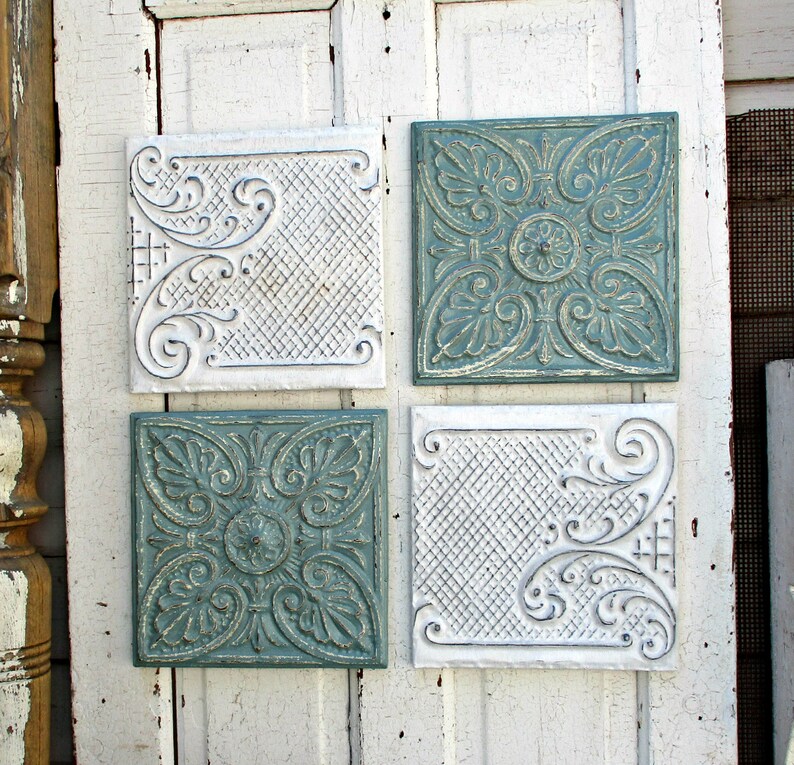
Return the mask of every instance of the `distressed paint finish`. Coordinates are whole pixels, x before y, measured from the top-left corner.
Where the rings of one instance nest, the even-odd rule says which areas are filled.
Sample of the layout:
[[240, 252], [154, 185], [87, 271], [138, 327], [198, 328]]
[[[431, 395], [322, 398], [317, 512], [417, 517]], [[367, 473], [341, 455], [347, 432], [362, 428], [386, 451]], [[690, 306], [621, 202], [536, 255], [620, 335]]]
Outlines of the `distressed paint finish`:
[[730, 444], [731, 426], [730, 306], [725, 147], [724, 91], [721, 80], [722, 50], [720, 8], [705, 0], [693, 3], [676, 0], [660, 16], [657, 3], [635, 0], [636, 108], [641, 111], [677, 109], [680, 121], [680, 273], [682, 314], [689, 318], [680, 324], [681, 366], [679, 384], [646, 384], [645, 399], [676, 401], [679, 408], [679, 522], [689, 532], [678, 535], [679, 579], [679, 655], [685, 657], [675, 674], [649, 675], [646, 729], [650, 762], [686, 760], [710, 765], [736, 760], [734, 594], [732, 530], [733, 493]]
[[558, 666], [654, 670], [673, 669], [676, 620], [675, 576], [676, 412], [671, 404], [557, 407], [421, 407], [412, 409], [413, 477], [413, 661], [419, 666]]
[[[163, 132], [299, 129], [331, 127], [334, 112], [333, 75], [329, 44], [330, 13], [309, 11], [295, 14], [286, 13], [164, 22], [161, 41]], [[348, 673], [337, 670], [237, 670], [233, 673], [210, 669], [179, 669], [176, 674], [176, 689], [186, 706], [177, 709], [177, 724], [195, 732], [181, 739], [180, 757], [186, 762], [233, 762], [242, 739], [247, 750], [273, 762], [303, 761], [344, 765], [349, 759], [347, 728]], [[265, 409], [339, 409], [343, 399], [338, 390], [282, 391], [273, 392], [169, 394], [168, 403], [170, 410]], [[285, 712], [293, 709], [305, 722], [306, 737], [286, 733], [293, 717]], [[279, 77], [261, 77], [260, 71], [271, 71], [278, 67]]]
[[[60, 0], [54, 6], [58, 51], [56, 90], [61, 121], [61, 165], [59, 169], [59, 229], [62, 312], [64, 427], [68, 548], [68, 576], [75, 756], [78, 762], [128, 762], [157, 765], [173, 763], [171, 672], [132, 666], [130, 615], [131, 591], [131, 556], [129, 506], [129, 412], [162, 408], [162, 398], [129, 394], [126, 286], [124, 207], [128, 181], [124, 142], [130, 134], [145, 135], [157, 132], [156, 93], [151, 66], [155, 60], [154, 26], [137, 0], [74, 3]], [[95, 327], [104, 340], [101, 344], [85, 343], [85, 326]]]
[[[423, 761], [469, 764], [688, 762], [734, 762], [733, 680], [727, 429], [729, 365], [722, 343], [728, 336], [724, 236], [718, 9], [710, 3], [676, 2], [662, 19], [656, 5], [593, 0], [434, 3], [429, 0], [394, 0], [388, 4], [339, 0], [331, 10], [162, 23], [162, 132], [256, 129], [381, 123], [384, 137], [384, 268], [385, 286], [387, 388], [379, 391], [172, 394], [167, 404], [174, 409], [352, 407], [389, 408], [394, 425], [390, 447], [390, 669], [347, 674], [337, 671], [177, 669], [177, 727], [184, 762], [256, 760], [387, 765]], [[689, 530], [693, 506], [698, 508], [699, 533], [679, 535], [679, 669], [638, 683], [635, 672], [544, 670], [415, 670], [411, 667], [409, 577], [410, 406], [440, 404], [623, 403], [643, 398], [679, 401], [682, 454], [679, 512]], [[433, 119], [477, 119], [559, 114], [618, 114], [637, 111], [680, 111], [682, 383], [413, 387], [411, 361], [411, 197], [410, 122]], [[60, 0], [59, 63], [64, 78], [60, 101], [65, 163], [61, 169], [66, 290], [67, 378], [72, 586], [77, 610], [92, 617], [72, 621], [77, 653], [78, 745], [82, 758], [156, 763], [155, 747], [169, 762], [171, 718], [156, 724], [171, 682], [162, 675], [162, 696], [154, 696], [147, 671], [129, 668], [128, 616], [128, 525], [119, 515], [127, 505], [125, 421], [131, 408], [163, 408], [163, 399], [125, 394], [124, 258], [96, 259], [96, 251], [123, 253], [125, 244], [117, 230], [126, 192], [121, 134], [156, 132], [154, 35], [136, 3]], [[247, 56], [273, 61], [284, 55], [283, 79], [235, 74], [254, 70]], [[105, 430], [90, 426], [91, 408], [109, 407], [115, 414]], [[85, 322], [108, 329], [103, 347], [85, 344]], [[96, 389], [92, 407], [77, 404], [87, 383]], [[98, 486], [95, 466], [100, 454], [110, 467]], [[570, 710], [585, 707], [589, 713], [572, 726]], [[96, 692], [102, 678], [109, 689], [105, 705]], [[84, 210], [85, 188], [91, 188], [94, 210]], [[115, 514], [98, 515], [97, 506], [118, 508]], [[264, 40], [264, 52], [250, 46], [254, 36]], [[154, 69], [146, 73], [146, 48]]]
[[[36, 481], [46, 445], [46, 431], [41, 415], [22, 394], [23, 383], [44, 361], [42, 345], [29, 338], [0, 340], [0, 533], [2, 537], [0, 548], [0, 696], [0, 764], [9, 765], [49, 762], [51, 611], [51, 582], [49, 568], [28, 539], [28, 530], [46, 511], [46, 506], [37, 494]], [[24, 321], [24, 332], [41, 331], [41, 326]]]
[[151, 137], [128, 142], [130, 169], [129, 223], [131, 384], [134, 391], [254, 390], [271, 388], [382, 387], [384, 377], [382, 346], [383, 322], [380, 199], [380, 145], [374, 129], [293, 131], [224, 136]]
[[416, 380], [421, 383], [508, 382], [592, 379], [674, 379], [677, 371], [677, 260], [676, 245], [677, 129], [675, 115], [645, 115], [624, 117], [422, 123], [414, 124], [415, 350]]
[[55, 240], [54, 145], [52, 83], [52, 10], [50, 2], [33, 3], [28, 0], [4, 0], [0, 5], [0, 199], [0, 539], [0, 733], [0, 764], [5, 765], [42, 765], [50, 760], [50, 707], [51, 581], [48, 567], [29, 540], [28, 532], [47, 510], [35, 487], [46, 444], [44, 421], [23, 394], [23, 384], [43, 364], [43, 324], [50, 320], [53, 293], [57, 285], [57, 256]]
[[161, 19], [218, 16], [241, 14], [284, 13], [292, 11], [323, 10], [330, 8], [335, 0], [149, 0], [144, 4], [156, 17]]
[[196, 666], [383, 666], [386, 654], [384, 619], [387, 545], [384, 533], [386, 412], [334, 413], [204, 413], [132, 416], [137, 662], [144, 664]]
[[741, 0], [726, 0], [723, 4], [725, 49], [724, 54], [726, 81], [772, 80], [790, 78], [794, 69], [794, 22], [792, 22], [790, 5], [784, 0], [756, 0], [751, 5]]

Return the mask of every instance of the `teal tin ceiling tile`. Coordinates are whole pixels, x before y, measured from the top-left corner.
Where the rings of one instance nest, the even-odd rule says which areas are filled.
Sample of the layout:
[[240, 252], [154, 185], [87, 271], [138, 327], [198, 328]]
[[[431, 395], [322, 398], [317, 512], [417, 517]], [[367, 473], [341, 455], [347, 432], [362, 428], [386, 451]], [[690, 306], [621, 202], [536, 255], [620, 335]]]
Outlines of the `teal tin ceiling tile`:
[[608, 380], [674, 380], [678, 377], [677, 114], [667, 113], [629, 116], [498, 120], [413, 123], [415, 272], [414, 301], [415, 381], [420, 384]]
[[142, 665], [270, 667], [383, 667], [387, 661], [386, 412], [272, 412], [132, 414], [132, 481], [134, 557], [135, 664]]

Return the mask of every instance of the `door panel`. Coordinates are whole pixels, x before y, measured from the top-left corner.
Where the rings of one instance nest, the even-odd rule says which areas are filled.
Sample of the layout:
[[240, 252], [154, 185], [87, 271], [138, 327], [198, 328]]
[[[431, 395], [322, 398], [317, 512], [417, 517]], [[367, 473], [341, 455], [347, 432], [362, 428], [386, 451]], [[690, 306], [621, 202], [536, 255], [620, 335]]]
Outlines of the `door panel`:
[[[211, 18], [169, 19], [172, 14], [198, 16], [202, 3], [162, 0], [150, 4], [158, 25], [129, 0], [59, 0], [59, 94], [62, 122], [61, 210], [71, 607], [78, 752], [85, 762], [133, 761], [198, 763], [438, 763], [468, 765], [731, 762], [735, 760], [730, 555], [729, 360], [724, 341], [729, 327], [719, 15], [712, 3], [670, 0], [663, 13], [649, 0], [512, 0], [449, 2], [426, 0], [338, 0], [330, 9], [266, 13], [274, 4], [250, 2], [251, 15], [223, 15], [223, 3], [209, 2]], [[412, 386], [410, 123], [414, 120], [615, 113], [677, 109], [681, 115], [682, 382], [678, 384]], [[410, 653], [410, 473], [409, 410], [413, 404], [610, 403], [677, 400], [681, 410], [679, 539], [680, 665], [676, 673], [645, 673], [562, 670], [413, 670]], [[97, 599], [109, 603], [101, 624], [129, 639], [129, 578], [110, 586], [129, 566], [126, 421], [129, 410], [177, 410], [262, 408], [389, 408], [389, 669], [362, 671], [181, 669], [173, 673], [175, 725], [171, 727], [171, 672], [160, 673], [156, 704], [152, 706], [153, 671], [132, 669], [124, 641], [104, 660], [107, 639], [93, 622]], [[378, 125], [383, 132], [384, 252], [387, 389], [132, 396], [126, 392], [125, 242], [123, 237], [124, 135], [156, 131], [158, 102], [163, 133], [208, 132], [362, 124]], [[109, 327], [102, 347], [86, 347], [83, 314]], [[112, 413], [111, 435], [88, 435], [96, 408]], [[97, 486], [91, 469], [100, 454], [114, 460], [113, 473]], [[99, 525], [87, 508], [115, 508]], [[93, 548], [92, 577], [90, 584], [80, 575]], [[96, 77], [112, 98], [91, 97]], [[86, 387], [97, 389], [90, 408], [82, 401]], [[96, 189], [90, 210], [84, 207], [85, 188]], [[93, 257], [97, 243], [109, 256], [99, 265]], [[81, 19], [91, 16], [93, 35], [85, 35]], [[97, 694], [105, 673], [115, 686]]]
[[438, 7], [439, 116], [443, 119], [482, 119], [486, 118], [621, 113], [624, 107], [623, 29], [620, 3], [615, 0], [569, 0], [565, 2], [521, 0], [517, 2], [490, 2], [471, 5], [451, 4]]
[[164, 22], [161, 41], [161, 97], [164, 132], [171, 133], [242, 131], [269, 128], [323, 127], [331, 125], [332, 103], [332, 68], [329, 56], [329, 13], [321, 11]]

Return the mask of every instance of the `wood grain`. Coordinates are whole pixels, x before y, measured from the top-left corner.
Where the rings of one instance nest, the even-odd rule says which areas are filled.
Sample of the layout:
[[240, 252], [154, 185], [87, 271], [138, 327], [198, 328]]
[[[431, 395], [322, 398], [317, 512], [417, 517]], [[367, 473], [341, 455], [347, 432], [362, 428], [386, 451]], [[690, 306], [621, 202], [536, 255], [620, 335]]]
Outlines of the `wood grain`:
[[54, 183], [55, 167], [51, 3], [30, 4], [19, 0], [1, 0], [0, 9], [0, 761], [5, 765], [43, 765], [49, 761], [50, 727], [51, 576], [46, 563], [30, 542], [27, 532], [47, 510], [37, 493], [36, 483], [46, 444], [46, 431], [42, 417], [23, 394], [22, 385], [44, 362], [43, 324], [50, 320], [53, 293], [57, 287]]

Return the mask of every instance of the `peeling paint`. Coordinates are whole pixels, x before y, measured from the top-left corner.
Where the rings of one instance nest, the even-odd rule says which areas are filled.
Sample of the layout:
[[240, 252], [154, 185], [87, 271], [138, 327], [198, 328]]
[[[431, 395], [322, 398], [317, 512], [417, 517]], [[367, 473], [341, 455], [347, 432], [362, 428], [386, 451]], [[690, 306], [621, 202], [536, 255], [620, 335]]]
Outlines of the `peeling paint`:
[[[16, 320], [0, 320], [0, 331], [16, 335], [20, 334], [20, 322]], [[14, 281], [14, 285], [18, 285], [18, 281]]]
[[[22, 428], [16, 413], [12, 411], [0, 412], [0, 503], [10, 504], [13, 491], [17, 484], [17, 477], [22, 468], [23, 458], [23, 435]], [[21, 510], [16, 515], [21, 515]]]
[[0, 718], [2, 725], [0, 732], [0, 762], [4, 765], [25, 765], [25, 745], [24, 736], [31, 709], [31, 695], [29, 686], [17, 683], [0, 683]]
[[0, 532], [0, 550], [5, 549], [9, 549], [9, 546], [7, 542], [7, 538], [10, 532]]
[[10, 649], [17, 649], [25, 644], [26, 616], [28, 597], [28, 578], [20, 572], [0, 570], [0, 652]]
[[[25, 765], [25, 747], [24, 734], [31, 711], [31, 699], [30, 688], [21, 670], [20, 649], [25, 644], [27, 616], [28, 590], [28, 578], [19, 572], [0, 570], [0, 721], [0, 764], [5, 765]], [[6, 671], [14, 680], [3, 682]]]
[[12, 78], [12, 93], [13, 115], [16, 120], [18, 109], [18, 105], [24, 102], [24, 82], [20, 65], [18, 61], [15, 61], [13, 65]]
[[[14, 175], [13, 226], [14, 259], [19, 275], [27, 275], [27, 240], [26, 236], [27, 228], [26, 223], [23, 181], [21, 173], [17, 172]], [[17, 279], [9, 286], [9, 298], [14, 303], [24, 301], [24, 289]], [[21, 289], [21, 294], [17, 295], [17, 289]]]

